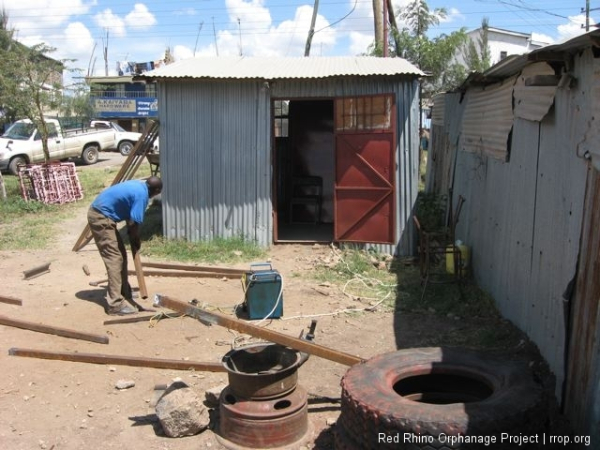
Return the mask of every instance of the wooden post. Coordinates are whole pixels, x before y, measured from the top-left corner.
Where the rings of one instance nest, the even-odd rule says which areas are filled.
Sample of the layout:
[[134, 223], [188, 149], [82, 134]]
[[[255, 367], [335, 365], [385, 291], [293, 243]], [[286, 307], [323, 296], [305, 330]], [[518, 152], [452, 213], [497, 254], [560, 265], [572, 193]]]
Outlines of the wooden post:
[[140, 296], [144, 299], [148, 298], [148, 294], [143, 271], [142, 263], [139, 256], [139, 252], [134, 252], [133, 255], [136, 275], [137, 277]]

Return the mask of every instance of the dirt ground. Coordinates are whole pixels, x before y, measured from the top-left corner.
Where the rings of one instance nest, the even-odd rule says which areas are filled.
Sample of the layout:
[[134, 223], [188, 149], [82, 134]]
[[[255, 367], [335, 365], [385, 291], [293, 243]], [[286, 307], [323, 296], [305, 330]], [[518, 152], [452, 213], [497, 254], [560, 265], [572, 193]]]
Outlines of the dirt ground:
[[[76, 253], [71, 250], [85, 223], [85, 210], [59, 226], [61, 230], [48, 250], [31, 252], [0, 251], [1, 295], [22, 299], [22, 306], [0, 303], [0, 316], [101, 335], [110, 338], [106, 345], [0, 325], [0, 364], [2, 368], [2, 385], [0, 389], [0, 449], [55, 449], [110, 448], [195, 450], [205, 448], [224, 449], [213, 429], [188, 438], [166, 438], [154, 413], [153, 399], [155, 386], [181, 379], [203, 397], [206, 390], [227, 384], [226, 373], [196, 372], [48, 360], [8, 355], [11, 348], [87, 353], [211, 362], [218, 362], [232, 347], [248, 338], [219, 326], [208, 327], [189, 317], [165, 319], [151, 325], [147, 322], [105, 326], [104, 300], [105, 286], [91, 287], [88, 282], [105, 279], [105, 270], [94, 245], [88, 245]], [[263, 323], [265, 327], [296, 337], [309, 326], [312, 316], [317, 315], [316, 343], [365, 358], [400, 348], [441, 345], [447, 333], [478, 326], [477, 322], [425, 315], [414, 315], [380, 311], [349, 315], [329, 313], [359, 305], [337, 289], [313, 284], [297, 274], [313, 270], [315, 261], [327, 258], [332, 250], [326, 246], [283, 245], [271, 247], [270, 258], [273, 268], [280, 272], [284, 281], [284, 318]], [[332, 449], [332, 428], [339, 414], [340, 381], [348, 367], [313, 356], [298, 371], [298, 382], [309, 392], [309, 419], [313, 432], [304, 448]], [[166, 295], [185, 301], [194, 299], [233, 317], [233, 309], [243, 301], [243, 291], [240, 279], [146, 277], [149, 298], [138, 302], [151, 309], [155, 293]], [[24, 271], [50, 261], [50, 272], [29, 280], [24, 279]], [[114, 386], [120, 380], [132, 380], [136, 386], [121, 391]], [[89, 269], [90, 275], [84, 274], [83, 265]], [[135, 277], [130, 277], [133, 286], [137, 285]], [[236, 268], [249, 269], [245, 263]]]

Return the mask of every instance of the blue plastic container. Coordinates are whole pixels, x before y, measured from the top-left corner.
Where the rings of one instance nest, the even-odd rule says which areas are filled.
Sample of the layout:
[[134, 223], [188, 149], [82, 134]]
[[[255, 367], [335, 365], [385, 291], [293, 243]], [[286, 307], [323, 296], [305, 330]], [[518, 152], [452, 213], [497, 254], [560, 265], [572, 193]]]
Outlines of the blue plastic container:
[[282, 278], [278, 271], [273, 270], [270, 263], [256, 263], [250, 265], [250, 272], [246, 272], [244, 277], [245, 299], [245, 306], [250, 320], [269, 318], [280, 318], [283, 314], [283, 305]]

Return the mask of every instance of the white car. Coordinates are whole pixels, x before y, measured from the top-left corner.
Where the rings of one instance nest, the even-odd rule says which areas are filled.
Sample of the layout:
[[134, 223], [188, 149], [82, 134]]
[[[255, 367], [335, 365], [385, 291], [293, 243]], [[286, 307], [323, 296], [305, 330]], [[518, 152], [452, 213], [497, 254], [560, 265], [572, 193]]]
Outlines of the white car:
[[115, 133], [115, 143], [113, 148], [118, 150], [123, 156], [127, 156], [131, 151], [137, 142], [142, 137], [142, 133], [127, 131], [114, 122], [101, 120], [93, 120], [90, 124], [91, 128], [104, 129], [112, 129]]

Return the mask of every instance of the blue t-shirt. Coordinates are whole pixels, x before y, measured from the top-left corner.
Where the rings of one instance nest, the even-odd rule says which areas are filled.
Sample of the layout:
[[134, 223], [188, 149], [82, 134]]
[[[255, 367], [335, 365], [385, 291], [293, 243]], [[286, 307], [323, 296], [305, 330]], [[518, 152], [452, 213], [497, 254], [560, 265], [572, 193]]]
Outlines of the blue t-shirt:
[[149, 200], [149, 195], [148, 188], [145, 181], [141, 180], [130, 180], [124, 182], [118, 183], [102, 191], [93, 202], [91, 206], [102, 214], [116, 222], [127, 220], [133, 221], [139, 224], [143, 222], [144, 216]]

